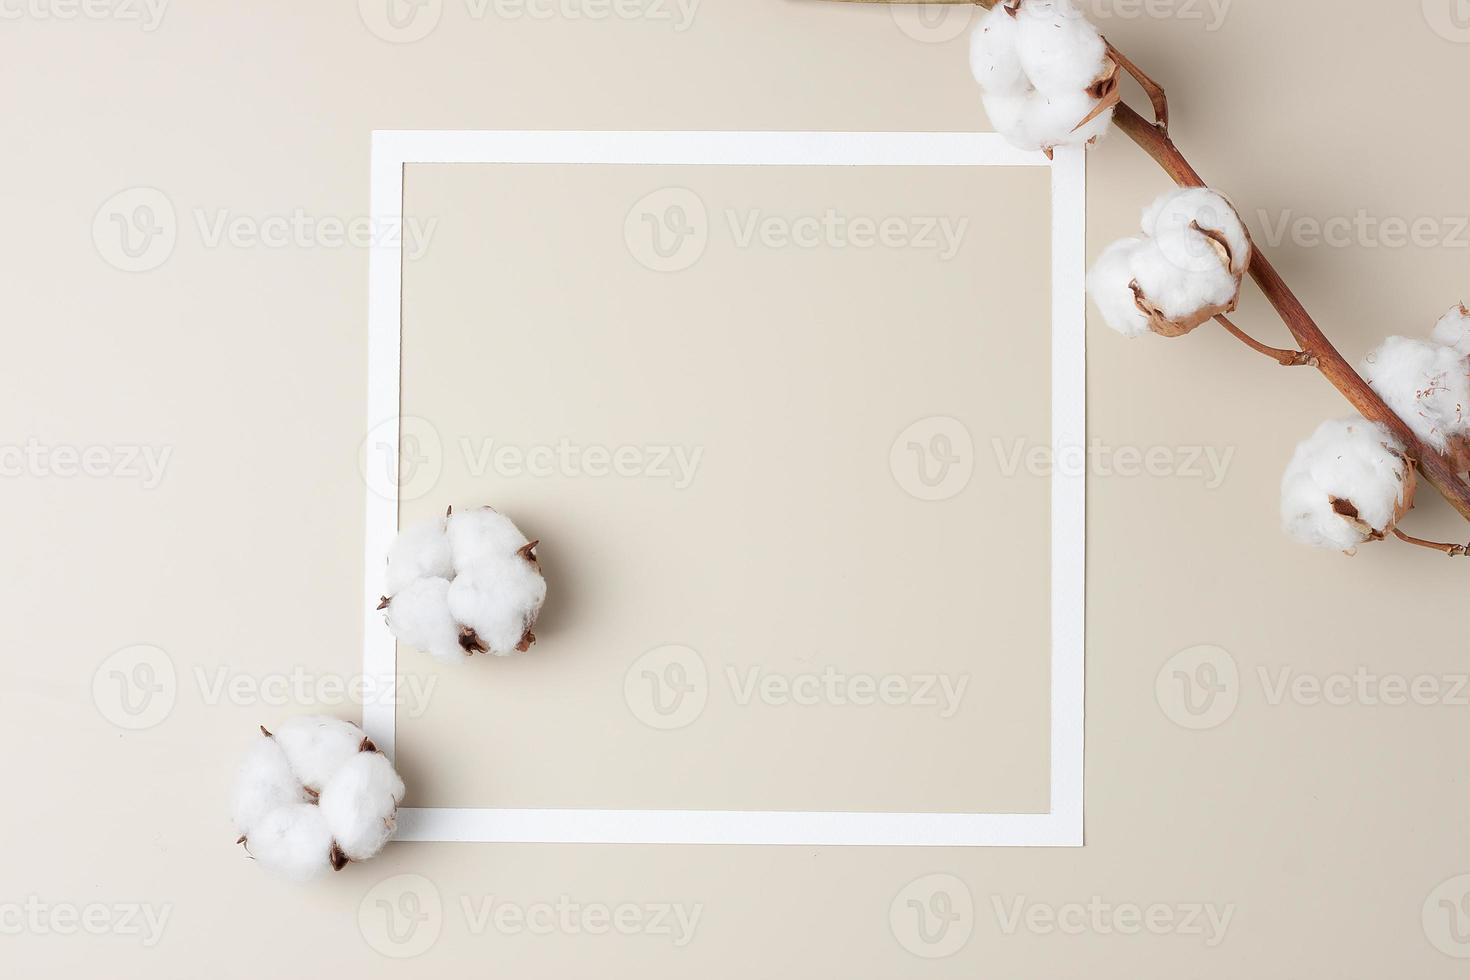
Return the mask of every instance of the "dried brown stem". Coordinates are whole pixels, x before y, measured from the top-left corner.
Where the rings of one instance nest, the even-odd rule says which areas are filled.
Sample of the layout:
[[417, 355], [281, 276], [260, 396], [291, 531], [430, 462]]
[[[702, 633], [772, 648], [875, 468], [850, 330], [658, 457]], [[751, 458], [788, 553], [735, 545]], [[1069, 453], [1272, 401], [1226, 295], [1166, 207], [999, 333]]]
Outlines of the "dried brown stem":
[[1408, 535], [1398, 529], [1394, 529], [1393, 533], [1400, 541], [1419, 547], [1441, 552], [1452, 558], [1467, 556], [1470, 552], [1470, 545], [1449, 544], [1428, 541]]
[[1306, 352], [1274, 348], [1257, 341], [1238, 327], [1226, 315], [1220, 314], [1215, 317], [1233, 336], [1252, 349], [1275, 360], [1283, 366], [1316, 366], [1313, 355]]
[[[1463, 518], [1470, 522], [1470, 485], [1461, 479], [1453, 463], [1422, 442], [1380, 398], [1329, 341], [1302, 304], [1259, 248], [1253, 250], [1249, 272], [1262, 292], [1271, 303], [1306, 356], [1313, 358], [1317, 369], [1339, 390], [1362, 416], [1387, 428], [1406, 446], [1406, 453], [1422, 474]], [[1206, 187], [1206, 183], [1169, 137], [1167, 129], [1167, 100], [1162, 89], [1139, 69], [1135, 75], [1148, 92], [1160, 122], [1150, 122], [1124, 102], [1116, 107], [1113, 118], [1116, 126], [1142, 148], [1180, 187]], [[993, 8], [999, 0], [843, 0], [860, 3], [909, 3], [932, 4], [971, 3], [986, 9]], [[1134, 75], [1137, 65], [1113, 48], [1116, 62]]]

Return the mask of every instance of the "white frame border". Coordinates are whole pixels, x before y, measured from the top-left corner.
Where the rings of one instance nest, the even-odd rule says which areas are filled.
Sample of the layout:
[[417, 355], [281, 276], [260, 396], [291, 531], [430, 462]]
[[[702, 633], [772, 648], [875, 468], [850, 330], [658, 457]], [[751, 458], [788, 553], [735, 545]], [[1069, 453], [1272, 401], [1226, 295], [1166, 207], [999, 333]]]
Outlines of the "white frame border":
[[[974, 846], [1079, 846], [1083, 845], [1085, 493], [1085, 473], [1055, 471], [1051, 477], [1052, 619], [1050, 812], [1045, 814], [976, 814], [449, 808], [401, 808], [396, 840], [523, 843]], [[404, 166], [435, 163], [840, 166], [1014, 166], [1050, 168], [1052, 204], [1052, 446], [1085, 446], [1085, 151], [1058, 147], [1053, 158], [1013, 148], [997, 134], [965, 133], [417, 131], [375, 131], [372, 138], [371, 213], [374, 228], [402, 227]], [[402, 287], [402, 235], [381, 235], [369, 254], [369, 431], [399, 436]], [[396, 646], [377, 612], [381, 564], [397, 532], [398, 502], [369, 487], [366, 498], [364, 676], [390, 678], [396, 674]], [[390, 756], [395, 750], [396, 711], [393, 703], [365, 705], [363, 722], [367, 735]]]

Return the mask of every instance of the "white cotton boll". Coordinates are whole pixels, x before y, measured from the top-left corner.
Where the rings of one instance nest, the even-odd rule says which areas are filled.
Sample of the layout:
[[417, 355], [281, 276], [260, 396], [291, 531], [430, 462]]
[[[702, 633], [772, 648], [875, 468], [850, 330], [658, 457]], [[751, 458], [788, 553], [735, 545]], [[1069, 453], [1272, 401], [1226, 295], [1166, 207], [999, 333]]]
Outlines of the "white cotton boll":
[[460, 644], [460, 625], [451, 614], [448, 599], [451, 584], [446, 578], [426, 578], [411, 583], [389, 598], [384, 608], [385, 618], [390, 631], [401, 644], [428, 653], [440, 660], [451, 663], [463, 663], [466, 652]]
[[1389, 533], [1412, 504], [1416, 482], [1415, 473], [1403, 454], [1403, 448], [1385, 428], [1360, 418], [1328, 421], [1296, 449], [1282, 481], [1282, 517], [1284, 529], [1299, 542], [1344, 552]]
[[232, 816], [235, 828], [243, 835], [249, 835], [266, 814], [281, 807], [309, 802], [309, 797], [292, 771], [281, 745], [274, 738], [262, 736], [254, 740], [238, 772], [232, 802]]
[[1462, 303], [1453, 308], [1440, 319], [1433, 330], [1432, 338], [1436, 343], [1455, 349], [1460, 355], [1470, 355], [1470, 310]]
[[1051, 94], [1080, 93], [1092, 86], [1104, 72], [1107, 62], [1106, 44], [1097, 30], [1069, 0], [1027, 0], [1021, 5], [1017, 18], [1017, 48], [1022, 69], [1032, 85], [1039, 91]]
[[1446, 452], [1452, 439], [1465, 436], [1470, 430], [1467, 414], [1470, 410], [1470, 360], [1453, 348], [1403, 337], [1390, 337], [1362, 363], [1362, 376], [1418, 437], [1439, 452]]
[[982, 102], [988, 118], [995, 131], [1005, 136], [1009, 142], [1021, 149], [1030, 150], [1040, 150], [1040, 144], [1030, 140], [1025, 128], [1025, 120], [1030, 98], [1029, 94], [998, 93], [984, 92], [982, 96]]
[[1239, 292], [1239, 282], [1226, 267], [1218, 262], [1196, 270], [1177, 263], [1161, 249], [1156, 241], [1150, 241], [1131, 254], [1133, 277], [1148, 302], [1170, 321], [1187, 321], [1204, 311], [1228, 306], [1233, 303]]
[[411, 526], [400, 533], [389, 554], [386, 577], [387, 594], [391, 596], [415, 580], [436, 577], [448, 579], [454, 574], [445, 518], [440, 517]]
[[1081, 145], [1105, 135], [1110, 125], [1114, 109], [1110, 108], [1078, 128], [1079, 124], [1098, 106], [1099, 100], [1079, 90], [1060, 93], [1032, 92], [1027, 99], [1022, 124], [1026, 144], [1035, 144], [1044, 149], [1060, 146]]
[[508, 517], [489, 508], [480, 508], [473, 510], [453, 513], [448, 522], [448, 532], [455, 570], [459, 574], [475, 570], [483, 561], [509, 557], [530, 542]]
[[1024, 93], [1029, 85], [1022, 71], [1018, 49], [1019, 27], [1017, 18], [1000, 4], [980, 18], [971, 36], [970, 61], [973, 76], [985, 94]]
[[1132, 287], [1134, 254], [1148, 245], [1143, 239], [1129, 238], [1114, 243], [1102, 253], [1087, 276], [1087, 290], [1097, 308], [1110, 327], [1127, 337], [1134, 338], [1150, 332], [1150, 319], [1139, 307]]
[[332, 838], [347, 858], [356, 861], [366, 860], [376, 855], [388, 841], [396, 827], [396, 810], [405, 793], [404, 784], [387, 758], [379, 752], [361, 752], [337, 771], [321, 792], [319, 806]]
[[527, 650], [535, 638], [531, 632], [546, 597], [546, 584], [535, 563], [516, 555], [509, 559], [487, 563], [473, 574], [462, 574], [450, 585], [449, 606], [454, 619], [472, 629], [481, 642], [496, 656], [506, 656]]
[[1195, 228], [1214, 233], [1229, 251], [1231, 274], [1242, 276], [1249, 266], [1252, 251], [1249, 236], [1235, 208], [1224, 196], [1207, 188], [1188, 188], [1161, 196], [1144, 210], [1141, 226], [1146, 235], [1157, 241], [1165, 254], [1176, 264], [1198, 271], [1220, 264], [1220, 256], [1217, 245]]
[[275, 809], [266, 814], [249, 836], [246, 845], [248, 851], [264, 868], [293, 880], [304, 882], [333, 868], [333, 839], [319, 806], [307, 804], [294, 804]]
[[273, 736], [280, 745], [297, 779], [309, 789], [319, 792], [333, 773], [359, 752], [366, 734], [356, 725], [330, 716], [304, 716], [289, 719], [274, 730]]

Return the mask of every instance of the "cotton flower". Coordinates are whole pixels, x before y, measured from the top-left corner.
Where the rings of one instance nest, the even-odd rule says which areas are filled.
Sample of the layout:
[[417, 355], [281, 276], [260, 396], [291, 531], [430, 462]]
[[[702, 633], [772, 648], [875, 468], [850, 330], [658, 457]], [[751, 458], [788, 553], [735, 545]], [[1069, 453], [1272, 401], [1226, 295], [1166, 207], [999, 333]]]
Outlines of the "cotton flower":
[[1284, 529], [1295, 539], [1312, 546], [1351, 553], [1359, 544], [1384, 538], [1412, 506], [1416, 485], [1416, 472], [1404, 454], [1404, 447], [1383, 426], [1358, 418], [1324, 422], [1309, 439], [1298, 446], [1282, 480], [1282, 517]]
[[1432, 338], [1436, 343], [1453, 348], [1462, 355], [1470, 355], [1470, 309], [1462, 303], [1453, 308], [1440, 319], [1433, 331]]
[[396, 828], [396, 811], [406, 789], [390, 763], [356, 725], [335, 718], [314, 716], [290, 719], [272, 732], [262, 727], [237, 774], [232, 804], [232, 818], [248, 853], [262, 866], [289, 879], [303, 881], [355, 861], [367, 861], [381, 850]]
[[1109, 57], [1104, 39], [1070, 0], [1006, 0], [981, 17], [971, 37], [971, 71], [982, 90], [982, 101], [993, 126], [1011, 142], [1024, 149], [1051, 151], [1055, 146], [1089, 144], [1104, 136], [1110, 124], [1118, 86], [1117, 66]]
[[529, 650], [536, 639], [533, 630], [547, 593], [536, 552], [537, 542], [528, 540], [510, 519], [487, 507], [456, 513], [404, 530], [389, 556], [387, 582], [390, 592], [381, 603], [389, 629], [401, 643], [424, 651], [443, 661], [459, 663], [474, 653], [489, 652], [499, 657]]
[[1088, 291], [1108, 325], [1130, 338], [1152, 332], [1169, 338], [1185, 335], [1216, 316], [1236, 309], [1242, 280], [1249, 265], [1253, 249], [1247, 232], [1232, 204], [1220, 194], [1204, 188], [1190, 188], [1162, 196], [1144, 211], [1141, 224], [1145, 237], [1124, 239], [1105, 250], [1088, 275]]
[[[1361, 367], [1364, 378], [1419, 438], [1439, 453], [1448, 455], [1459, 472], [1470, 470], [1470, 359], [1453, 347], [1401, 337], [1390, 337], [1365, 359]], [[1449, 333], [1437, 326], [1436, 335]]]

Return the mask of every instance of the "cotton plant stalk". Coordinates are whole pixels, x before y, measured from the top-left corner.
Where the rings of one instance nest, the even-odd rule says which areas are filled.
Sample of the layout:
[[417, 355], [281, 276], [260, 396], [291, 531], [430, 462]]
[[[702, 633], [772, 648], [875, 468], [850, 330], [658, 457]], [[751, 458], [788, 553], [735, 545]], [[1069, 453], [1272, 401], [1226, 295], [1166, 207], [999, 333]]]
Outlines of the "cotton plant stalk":
[[[1374, 425], [1412, 470], [1439, 493], [1462, 518], [1470, 522], [1470, 483], [1461, 477], [1470, 461], [1470, 439], [1445, 429], [1443, 414], [1431, 406], [1427, 425], [1413, 422], [1423, 389], [1393, 389], [1403, 378], [1395, 372], [1379, 372], [1377, 389], [1341, 355], [1262, 251], [1252, 248], [1245, 271], [1269, 301], [1296, 343], [1296, 349], [1277, 348], [1261, 343], [1231, 322], [1224, 307], [1213, 319], [1244, 344], [1283, 365], [1314, 367], [1348, 400], [1364, 423]], [[1104, 38], [1107, 59], [1138, 82], [1150, 101], [1153, 119], [1148, 119], [1119, 98], [1104, 110], [1110, 125], [1129, 137], [1182, 189], [1208, 189], [1207, 184], [1169, 136], [1169, 103], [1164, 89]], [[1185, 317], [1155, 316], [1161, 312], [1146, 295], [1135, 295], [1135, 305], [1148, 333], [1181, 337], [1210, 319], [1192, 320], [1214, 311], [1204, 304]], [[1470, 311], [1461, 304], [1443, 319], [1432, 337], [1435, 344], [1470, 355]], [[982, 24], [1010, 7], [1020, 14], [1029, 3], [1042, 2], [1051, 9], [1055, 0], [836, 0], [849, 3], [966, 4], [986, 9]], [[1368, 540], [1388, 536], [1454, 557], [1470, 554], [1470, 546], [1424, 541], [1402, 532], [1393, 521], [1388, 528], [1374, 529]], [[983, 87], [984, 62], [974, 58], [977, 41], [972, 39], [971, 65]], [[1114, 290], [1111, 295], [1115, 311], [1125, 311], [1124, 299]], [[1002, 119], [995, 128], [1008, 136], [1008, 120]], [[1114, 253], [1109, 260], [1121, 265], [1125, 257]], [[1101, 133], [1093, 133], [1084, 142], [1090, 146]], [[1078, 129], [1094, 120], [1079, 117]], [[1136, 333], [1139, 320], [1132, 319], [1130, 333]], [[1434, 425], [1444, 437], [1442, 442], [1429, 427]]]

